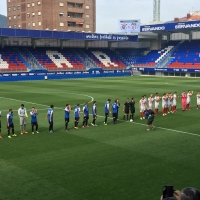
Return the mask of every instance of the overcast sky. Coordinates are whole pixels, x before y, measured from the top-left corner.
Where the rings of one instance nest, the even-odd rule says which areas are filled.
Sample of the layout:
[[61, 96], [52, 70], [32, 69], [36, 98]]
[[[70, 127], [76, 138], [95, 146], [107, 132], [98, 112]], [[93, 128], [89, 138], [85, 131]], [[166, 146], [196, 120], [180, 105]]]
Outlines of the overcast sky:
[[[118, 19], [140, 19], [143, 24], [150, 22], [153, 18], [153, 0], [96, 0], [97, 4], [97, 32], [104, 33], [113, 32], [117, 32], [117, 27]], [[168, 21], [174, 19], [174, 17], [181, 17], [185, 16], [190, 11], [195, 11], [200, 10], [200, 0], [161, 0], [161, 21]], [[0, 0], [0, 14], [6, 15], [7, 11], [6, 10], [6, 0]]]

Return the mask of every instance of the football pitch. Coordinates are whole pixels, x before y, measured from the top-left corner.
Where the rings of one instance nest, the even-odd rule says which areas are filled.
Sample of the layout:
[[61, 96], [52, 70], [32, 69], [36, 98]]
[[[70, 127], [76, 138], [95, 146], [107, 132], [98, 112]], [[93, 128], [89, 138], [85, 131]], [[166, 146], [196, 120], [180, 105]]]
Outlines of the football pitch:
[[[200, 189], [200, 161], [199, 157], [200, 153], [200, 110], [196, 110], [196, 94], [200, 90], [199, 79], [140, 77], [116, 77], [108, 78], [44, 81], [17, 82], [1, 83], [0, 97], [2, 116], [2, 133], [3, 139], [0, 140], [0, 200], [7, 200], [69, 200], [150, 200], [159, 199], [162, 193], [162, 187], [167, 184], [173, 184], [176, 190], [187, 186], [191, 186]], [[181, 100], [178, 100], [178, 112], [162, 117], [160, 104], [159, 115], [155, 119], [154, 124], [157, 128], [152, 131], [147, 132], [146, 120], [140, 120], [138, 104], [142, 95], [147, 95], [158, 92], [161, 97], [164, 92], [172, 92], [177, 91], [179, 95], [185, 90], [194, 90], [191, 102], [191, 111], [181, 112]], [[81, 110], [85, 102], [89, 102], [90, 114], [93, 100], [97, 100], [97, 107], [98, 117], [96, 122], [98, 126], [82, 129], [82, 113], [79, 124], [79, 130], [74, 129], [74, 119], [72, 111], [69, 125], [70, 131], [65, 133], [64, 112], [65, 103], [70, 103], [74, 109], [77, 103], [81, 103]], [[119, 122], [114, 126], [111, 117], [108, 121], [108, 125], [104, 127], [104, 104], [109, 97], [113, 102], [116, 98], [120, 98]], [[136, 110], [134, 122], [126, 122], [122, 120], [123, 115], [122, 108], [127, 97], [136, 97]], [[25, 135], [20, 135], [19, 119], [16, 112], [22, 103], [24, 103], [29, 115], [27, 127], [29, 134]], [[7, 139], [6, 115], [11, 107], [14, 111], [15, 132], [18, 136], [11, 139]], [[31, 135], [30, 112], [32, 105], [38, 109], [39, 134]], [[55, 133], [48, 133], [48, 123], [45, 117], [50, 104], [54, 104], [54, 125]], [[89, 120], [91, 124], [92, 115]]]

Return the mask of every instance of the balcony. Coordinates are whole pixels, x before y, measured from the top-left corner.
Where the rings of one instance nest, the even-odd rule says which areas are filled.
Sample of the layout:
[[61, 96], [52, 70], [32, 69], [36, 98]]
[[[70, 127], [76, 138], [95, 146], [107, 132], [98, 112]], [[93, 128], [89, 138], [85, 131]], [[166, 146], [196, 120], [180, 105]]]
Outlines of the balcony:
[[80, 13], [84, 13], [85, 9], [84, 11], [84, 8], [68, 7], [67, 6], [67, 11], [70, 12]]

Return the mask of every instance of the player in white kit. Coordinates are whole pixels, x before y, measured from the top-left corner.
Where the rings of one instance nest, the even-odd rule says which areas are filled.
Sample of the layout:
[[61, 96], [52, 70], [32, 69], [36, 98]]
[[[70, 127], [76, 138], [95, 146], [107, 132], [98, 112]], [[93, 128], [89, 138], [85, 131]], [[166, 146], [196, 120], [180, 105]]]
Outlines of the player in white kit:
[[198, 92], [197, 96], [196, 94], [197, 100], [197, 105], [196, 106], [198, 110], [200, 107], [200, 92]]
[[174, 92], [173, 97], [172, 106], [172, 110], [173, 112], [177, 112], [176, 108], [177, 104], [177, 100], [178, 96], [177, 97], [177, 92]]
[[152, 94], [150, 94], [150, 97], [148, 99], [148, 109], [154, 110], [153, 109], [153, 105], [154, 99]]
[[163, 116], [167, 115], [167, 101], [168, 97], [166, 93], [164, 93], [162, 97], [162, 112]]
[[155, 108], [154, 112], [156, 116], [157, 114], [158, 116], [159, 104], [161, 97], [160, 98], [158, 93], [157, 92], [154, 98], [155, 105], [154, 103], [155, 107]]
[[172, 93], [169, 93], [168, 96], [168, 113], [171, 113], [169, 112], [173, 113], [172, 108], [173, 98]]
[[144, 115], [145, 107], [145, 103], [144, 96], [142, 96], [141, 100], [139, 102], [140, 116], [141, 121], [143, 119], [145, 119]]
[[147, 100], [146, 95], [142, 96], [144, 97], [144, 104], [146, 110], [147, 108]]
[[187, 101], [186, 110], [190, 110], [190, 106], [191, 96], [193, 95], [193, 91], [188, 90], [187, 97]]

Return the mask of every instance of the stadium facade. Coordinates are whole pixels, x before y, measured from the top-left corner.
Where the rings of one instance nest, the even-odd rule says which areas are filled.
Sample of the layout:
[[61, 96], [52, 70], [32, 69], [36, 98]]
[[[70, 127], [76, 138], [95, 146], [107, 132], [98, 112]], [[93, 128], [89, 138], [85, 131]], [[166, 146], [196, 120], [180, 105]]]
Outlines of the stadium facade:
[[45, 78], [51, 79], [70, 78], [100, 77], [109, 76], [126, 76], [133, 72], [133, 75], [146, 75], [169, 76], [200, 77], [200, 21], [189, 21], [187, 22], [176, 22], [160, 24], [145, 25], [140, 28], [141, 32], [137, 35], [98, 34], [94, 33], [82, 33], [74, 31], [62, 32], [64, 31], [36, 30], [14, 29], [0, 29], [0, 81], [23, 80], [41, 80]]
[[96, 32], [96, 0], [72, 0], [68, 1], [54, 0], [23, 0], [19, 1], [7, 0], [7, 5], [8, 27], [11, 28], [17, 28], [37, 30], [48, 30], [69, 31], [67, 30], [75, 31]]

